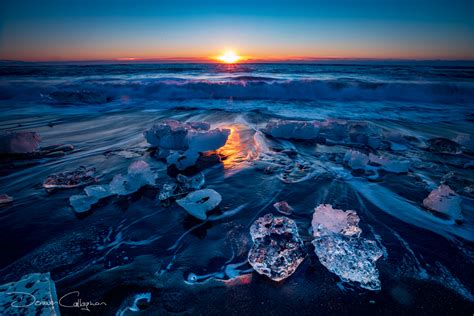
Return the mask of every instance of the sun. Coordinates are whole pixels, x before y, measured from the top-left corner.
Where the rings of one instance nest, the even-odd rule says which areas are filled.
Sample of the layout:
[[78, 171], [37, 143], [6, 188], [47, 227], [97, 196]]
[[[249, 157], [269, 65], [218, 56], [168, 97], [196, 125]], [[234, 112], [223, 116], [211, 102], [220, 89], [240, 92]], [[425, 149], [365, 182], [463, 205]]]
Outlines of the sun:
[[234, 63], [238, 62], [241, 58], [241, 57], [237, 55], [234, 51], [230, 50], [227, 50], [221, 55], [217, 57], [217, 59], [225, 63], [231, 64]]

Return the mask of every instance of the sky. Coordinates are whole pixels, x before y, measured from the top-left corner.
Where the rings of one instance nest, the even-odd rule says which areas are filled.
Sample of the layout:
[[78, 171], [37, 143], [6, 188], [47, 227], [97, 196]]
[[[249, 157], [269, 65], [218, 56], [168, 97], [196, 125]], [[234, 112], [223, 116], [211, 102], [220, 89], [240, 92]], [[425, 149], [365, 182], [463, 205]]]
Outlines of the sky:
[[0, 59], [34, 61], [134, 60], [209, 61], [229, 48], [249, 61], [306, 60], [332, 58], [365, 59], [419, 59], [474, 60], [474, 0], [352, 0], [304, 1], [300, 0], [282, 1], [208, 1], [158, 0], [152, 1], [94, 0], [0, 0]]

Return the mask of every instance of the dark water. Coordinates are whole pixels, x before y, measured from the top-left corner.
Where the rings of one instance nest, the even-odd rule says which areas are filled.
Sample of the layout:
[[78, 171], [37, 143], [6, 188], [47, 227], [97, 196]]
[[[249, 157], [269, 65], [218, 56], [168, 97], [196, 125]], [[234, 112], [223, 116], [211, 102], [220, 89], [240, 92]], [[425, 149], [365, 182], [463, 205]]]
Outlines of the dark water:
[[[137, 293], [151, 293], [151, 304], [142, 313], [181, 314], [295, 314], [404, 313], [416, 311], [424, 314], [441, 313], [473, 314], [474, 308], [474, 221], [472, 152], [466, 151], [460, 154], [437, 154], [409, 144], [399, 150], [381, 149], [377, 153], [411, 161], [407, 174], [384, 173], [376, 182], [354, 173], [340, 159], [351, 146], [280, 140], [265, 136], [260, 132], [269, 120], [277, 118], [307, 120], [341, 119], [367, 122], [389, 134], [409, 136], [423, 144], [432, 137], [456, 138], [459, 134], [474, 137], [474, 67], [334, 65], [44, 65], [28, 64], [17, 66], [0, 65], [0, 129], [16, 131], [24, 130], [40, 132], [43, 146], [63, 143], [72, 144], [76, 149], [65, 156], [27, 160], [1, 160], [0, 191], [14, 197], [14, 203], [0, 208], [0, 283], [17, 280], [24, 274], [50, 271], [60, 296], [79, 289], [83, 300], [108, 302], [106, 307], [91, 309], [91, 313], [112, 315], [130, 305]], [[205, 175], [207, 186], [222, 194], [221, 212], [233, 211], [233, 215], [216, 220], [203, 222], [193, 218], [175, 203], [164, 207], [156, 197], [161, 185], [170, 180], [166, 164], [154, 158], [142, 133], [156, 122], [169, 118], [184, 121], [207, 121], [214, 126], [233, 129], [231, 140], [224, 149], [225, 159], [221, 163], [203, 162], [198, 166]], [[355, 210], [359, 216], [364, 238], [376, 240], [384, 255], [378, 262], [382, 291], [369, 291], [343, 282], [322, 265], [315, 254], [310, 230], [313, 211], [322, 202], [338, 208]], [[296, 210], [290, 217], [296, 221], [308, 255], [294, 274], [279, 284], [253, 272], [246, 260], [252, 243], [248, 229], [255, 219], [267, 213], [278, 214], [272, 204], [284, 199]], [[128, 165], [138, 159], [145, 160], [159, 175], [156, 188], [147, 187], [127, 197], [112, 197], [100, 202], [87, 217], [77, 217], [68, 203], [69, 196], [83, 192], [80, 188], [47, 193], [41, 185], [49, 174], [74, 169], [81, 165], [95, 167], [100, 175], [98, 184], [110, 182], [114, 175], [126, 172]], [[447, 177], [452, 177], [450, 184], [462, 197], [463, 222], [457, 222], [430, 213], [422, 205], [423, 199]], [[257, 164], [264, 159], [277, 160], [281, 152], [289, 149], [295, 152], [287, 166], [272, 173], [261, 172]], [[240, 278], [232, 279], [222, 272], [233, 267]], [[80, 313], [75, 309], [61, 308], [63, 314]], [[311, 167], [302, 174], [297, 170], [302, 163]], [[190, 273], [198, 276], [197, 282], [189, 282]]]

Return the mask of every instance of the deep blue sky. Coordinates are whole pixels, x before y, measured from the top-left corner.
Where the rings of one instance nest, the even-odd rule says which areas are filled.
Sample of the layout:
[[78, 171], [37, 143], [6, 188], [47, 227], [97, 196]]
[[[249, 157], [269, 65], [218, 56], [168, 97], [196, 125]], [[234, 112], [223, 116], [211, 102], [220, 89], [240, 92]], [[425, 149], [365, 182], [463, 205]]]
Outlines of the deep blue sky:
[[343, 58], [463, 59], [474, 59], [474, 0], [350, 1], [343, 0], [323, 1], [180, 1], [176, 0], [160, 1], [38, 0], [1, 0], [0, 5], [0, 58], [23, 60], [77, 60], [135, 58], [208, 58], [219, 54], [227, 48], [232, 48], [240, 54], [253, 59], [296, 59], [330, 57]]

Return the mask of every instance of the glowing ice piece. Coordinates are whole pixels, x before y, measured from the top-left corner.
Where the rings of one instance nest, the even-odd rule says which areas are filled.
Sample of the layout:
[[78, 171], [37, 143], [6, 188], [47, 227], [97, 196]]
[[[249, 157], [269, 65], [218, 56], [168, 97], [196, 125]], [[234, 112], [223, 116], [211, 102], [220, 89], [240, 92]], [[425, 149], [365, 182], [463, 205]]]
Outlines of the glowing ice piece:
[[423, 206], [430, 210], [432, 210], [449, 216], [455, 219], [459, 220], [463, 218], [461, 210], [461, 197], [457, 194], [448, 186], [443, 184], [431, 192], [428, 197], [423, 200]]
[[207, 212], [215, 208], [219, 205], [222, 200], [221, 194], [212, 189], [204, 189], [189, 193], [185, 198], [176, 200], [177, 204], [184, 208], [189, 214], [199, 219], [203, 220], [207, 220]]
[[374, 241], [367, 240], [359, 237], [362, 231], [358, 226], [359, 218], [355, 211], [345, 211], [338, 209], [334, 209], [330, 204], [322, 204], [315, 209], [312, 222], [313, 234], [316, 238], [312, 242], [315, 247], [315, 252], [320, 262], [331, 272], [339, 276], [344, 281], [349, 282], [356, 282], [363, 288], [371, 290], [380, 290], [381, 286], [377, 269], [375, 263], [383, 254], [383, 252]]
[[328, 234], [315, 239], [312, 242], [315, 248], [315, 252], [320, 262], [331, 272], [339, 276], [343, 281], [350, 282], [356, 282], [363, 288], [370, 290], [381, 290], [381, 283], [379, 279], [379, 273], [376, 267], [375, 262], [384, 254], [374, 241], [367, 240], [360, 238], [348, 238], [339, 234]]
[[254, 243], [248, 255], [248, 261], [255, 271], [266, 276], [275, 281], [280, 281], [285, 279], [294, 273], [305, 257], [304, 245], [299, 235], [296, 223], [292, 220], [283, 216], [279, 217], [275, 217], [271, 214], [267, 214], [255, 221], [250, 228], [250, 233]]

